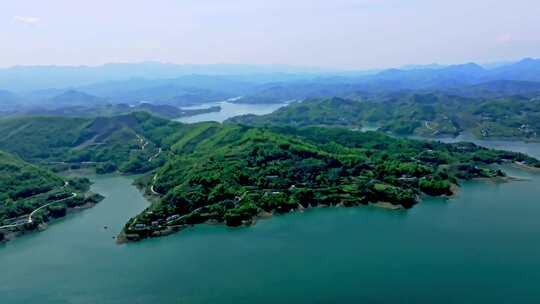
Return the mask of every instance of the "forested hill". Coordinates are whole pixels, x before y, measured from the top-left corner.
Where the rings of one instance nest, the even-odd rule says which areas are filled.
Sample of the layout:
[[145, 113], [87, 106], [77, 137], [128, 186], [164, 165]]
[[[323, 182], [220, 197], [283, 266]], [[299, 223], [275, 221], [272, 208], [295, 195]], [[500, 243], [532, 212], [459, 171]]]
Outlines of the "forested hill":
[[[9, 205], [13, 201], [26, 198], [34, 195], [50, 191], [56, 188], [61, 188], [64, 184], [64, 180], [51, 172], [30, 164], [10, 154], [0, 151], [0, 202], [5, 205]], [[0, 213], [0, 219], [3, 217]]]
[[0, 119], [0, 148], [15, 154], [28, 161], [59, 166], [78, 166], [97, 165], [99, 170], [112, 171], [119, 170], [123, 172], [145, 172], [158, 166], [164, 161], [160, 151], [159, 147], [165, 148], [168, 144], [162, 141], [165, 137], [182, 129], [182, 125], [165, 119], [161, 119], [144, 112], [139, 112], [112, 117], [82, 118], [48, 117], [21, 117]]
[[260, 116], [249, 115], [232, 118], [229, 122], [258, 126], [265, 125], [281, 125], [304, 126], [310, 125], [331, 126], [342, 126], [354, 128], [359, 128], [366, 125], [376, 125], [380, 130], [399, 135], [444, 136], [455, 136], [463, 132], [469, 132], [479, 138], [500, 138], [514, 140], [539, 140], [540, 128], [540, 98], [526, 98], [518, 97], [495, 99], [481, 99], [460, 97], [450, 95], [429, 93], [431, 94], [401, 94], [360, 101], [339, 98], [313, 99], [291, 104], [271, 114]]
[[364, 204], [384, 202], [393, 208], [401, 207], [408, 208], [417, 203], [420, 195], [449, 195], [453, 193], [453, 185], [458, 184], [460, 180], [480, 177], [491, 178], [503, 177], [504, 173], [489, 164], [514, 161], [540, 167], [540, 162], [522, 154], [490, 150], [466, 143], [446, 144], [392, 138], [377, 132], [360, 133], [344, 129], [311, 127], [305, 128], [262, 128], [233, 125], [201, 124], [181, 138], [171, 147], [172, 157], [154, 174], [148, 176], [140, 181], [150, 194], [162, 197], [140, 215], [130, 220], [125, 229], [125, 237], [134, 240], [171, 233], [185, 226], [209, 221], [222, 222], [234, 226], [251, 223], [262, 214], [287, 212], [312, 206], [325, 205], [355, 206]]
[[69, 208], [97, 203], [101, 198], [96, 195], [89, 194], [89, 180], [74, 178], [69, 179], [63, 178], [47, 170], [28, 163], [13, 155], [0, 151], [0, 241], [3, 241], [6, 235], [13, 235], [36, 229], [39, 225], [48, 221], [52, 218], [56, 218], [64, 216]]
[[42, 117], [31, 117], [0, 120], [0, 147], [35, 163], [51, 166], [56, 169], [81, 166], [95, 167], [99, 174], [118, 170], [125, 173], [147, 173], [137, 182], [149, 194], [157, 198], [151, 206], [140, 215], [128, 222], [125, 229], [125, 236], [130, 239], [137, 239], [169, 233], [184, 226], [212, 220], [234, 226], [251, 222], [261, 214], [276, 212], [280, 213], [316, 205], [354, 205], [383, 202], [389, 205], [408, 208], [417, 203], [420, 195], [450, 195], [460, 179], [504, 177], [504, 173], [489, 165], [506, 162], [518, 162], [531, 166], [540, 167], [539, 161], [522, 154], [491, 150], [465, 143], [448, 144], [393, 138], [377, 132], [356, 132], [341, 128], [275, 126], [259, 127], [233, 124], [201, 123], [188, 125], [157, 118], [145, 113], [91, 119]]

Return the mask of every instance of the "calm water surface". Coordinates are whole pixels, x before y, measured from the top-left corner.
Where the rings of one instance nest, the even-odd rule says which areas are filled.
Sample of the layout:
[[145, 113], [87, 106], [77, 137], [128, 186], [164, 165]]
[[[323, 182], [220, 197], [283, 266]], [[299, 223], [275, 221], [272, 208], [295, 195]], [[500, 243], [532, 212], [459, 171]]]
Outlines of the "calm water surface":
[[[540, 303], [540, 175], [509, 169], [511, 174], [530, 178], [526, 181], [498, 184], [483, 182], [465, 183], [456, 199], [428, 199], [411, 210], [394, 212], [370, 207], [314, 209], [261, 221], [255, 227], [234, 229], [218, 226], [205, 225], [164, 238], [119, 246], [112, 239], [120, 230], [127, 219], [148, 206], [129, 178], [118, 176], [93, 176], [93, 190], [107, 196], [105, 200], [94, 208], [67, 218], [53, 225], [45, 232], [24, 237], [0, 247], [0, 303], [328, 303]], [[504, 143], [505, 148], [528, 152], [540, 158], [540, 146], [521, 143]]]
[[239, 104], [223, 101], [224, 102], [211, 103], [190, 107], [186, 107], [182, 109], [195, 109], [208, 108], [212, 106], [220, 106], [222, 111], [218, 112], [208, 113], [182, 118], [177, 120], [184, 123], [192, 123], [204, 121], [213, 121], [222, 122], [229, 118], [236, 116], [249, 114], [262, 115], [268, 114], [288, 104], [285, 103], [275, 104]]

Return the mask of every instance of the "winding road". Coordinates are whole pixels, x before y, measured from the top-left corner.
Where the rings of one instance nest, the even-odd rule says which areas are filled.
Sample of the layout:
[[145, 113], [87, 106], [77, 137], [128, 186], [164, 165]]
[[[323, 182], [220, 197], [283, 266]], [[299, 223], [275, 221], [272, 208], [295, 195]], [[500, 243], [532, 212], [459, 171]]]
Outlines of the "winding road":
[[159, 148], [157, 153], [154, 155], [150, 157], [148, 161], [150, 162], [158, 157], [162, 152], [162, 148]]
[[[37, 212], [42, 209], [54, 204], [70, 199], [77, 197], [77, 193], [75, 193], [73, 192], [71, 197], [66, 198], [56, 201], [49, 203], [38, 208], [31, 212], [28, 217], [28, 223], [32, 223], [32, 216]], [[1, 226], [0, 229], [2, 228]]]
[[156, 173], [153, 178], [153, 182], [150, 188], [151, 193], [157, 196], [159, 196], [161, 195], [154, 190], [154, 186], [156, 182], [157, 178], [157, 173]]
[[[28, 223], [32, 223], [32, 216], [37, 212], [51, 205], [59, 203], [64, 201], [70, 199], [77, 197], [77, 193], [72, 192], [72, 196], [55, 201], [44, 205], [34, 210], [29, 214], [28, 213], [28, 217], [26, 221], [21, 223], [8, 225], [2, 226], [0, 226], [0, 229], [4, 229], [15, 228], [23, 225]], [[68, 186], [70, 184], [66, 181], [64, 187]]]

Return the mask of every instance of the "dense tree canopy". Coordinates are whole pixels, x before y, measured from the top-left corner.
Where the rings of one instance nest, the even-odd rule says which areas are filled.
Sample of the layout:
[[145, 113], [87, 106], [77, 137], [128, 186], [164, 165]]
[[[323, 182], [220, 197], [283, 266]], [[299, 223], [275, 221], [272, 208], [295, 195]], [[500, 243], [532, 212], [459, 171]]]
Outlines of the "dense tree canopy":
[[264, 116], [245, 115], [233, 118], [230, 122], [240, 123], [252, 125], [282, 125], [305, 126], [313, 125], [332, 126], [343, 126], [357, 128], [368, 125], [376, 125], [383, 131], [399, 135], [444, 136], [455, 136], [465, 131], [471, 133], [479, 138], [494, 138], [538, 140], [540, 131], [540, 99], [536, 98], [509, 97], [496, 99], [478, 99], [430, 93], [431, 94], [397, 94], [391, 97], [356, 100], [338, 98], [314, 99], [294, 103], [271, 114]]

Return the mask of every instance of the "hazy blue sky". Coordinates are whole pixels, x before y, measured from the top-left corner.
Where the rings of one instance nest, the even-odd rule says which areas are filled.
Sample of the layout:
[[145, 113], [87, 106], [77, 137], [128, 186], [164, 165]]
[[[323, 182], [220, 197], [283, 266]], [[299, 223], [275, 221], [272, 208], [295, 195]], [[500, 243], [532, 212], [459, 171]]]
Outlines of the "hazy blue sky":
[[367, 68], [397, 66], [406, 64], [429, 63], [491, 62], [524, 57], [540, 57], [540, 1], [534, 0], [280, 0], [95, 0], [88, 1], [67, 0], [13, 0], [0, 3], [0, 67], [21, 64], [76, 64], [93, 65], [108, 62], [128, 62], [152, 60], [179, 63], [240, 63], [285, 64], [348, 68]]

